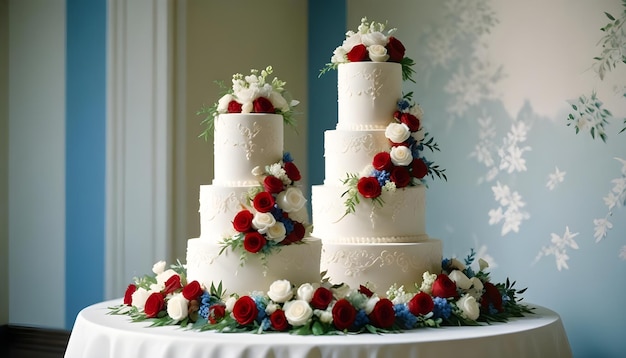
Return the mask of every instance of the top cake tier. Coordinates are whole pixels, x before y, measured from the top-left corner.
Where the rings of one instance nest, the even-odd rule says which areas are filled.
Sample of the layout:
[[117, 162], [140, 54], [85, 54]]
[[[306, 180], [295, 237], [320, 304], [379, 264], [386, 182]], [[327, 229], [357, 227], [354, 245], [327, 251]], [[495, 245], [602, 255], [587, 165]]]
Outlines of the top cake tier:
[[284, 128], [282, 115], [274, 114], [251, 113], [221, 114], [215, 119], [214, 146], [214, 177], [213, 184], [225, 186], [235, 186], [258, 185], [258, 178], [252, 173], [255, 167], [263, 167], [281, 160], [283, 153], [283, 136]]
[[352, 130], [384, 129], [393, 119], [393, 115], [396, 109], [398, 101], [402, 98], [402, 70], [400, 64], [388, 62], [353, 62], [340, 64], [338, 68], [338, 118], [337, 129]]

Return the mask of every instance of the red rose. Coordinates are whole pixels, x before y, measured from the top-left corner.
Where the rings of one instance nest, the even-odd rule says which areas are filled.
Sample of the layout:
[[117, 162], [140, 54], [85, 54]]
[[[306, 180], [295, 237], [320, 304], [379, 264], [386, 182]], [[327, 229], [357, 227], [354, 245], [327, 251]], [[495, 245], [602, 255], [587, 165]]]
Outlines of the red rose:
[[264, 178], [263, 184], [265, 191], [274, 194], [280, 193], [284, 189], [284, 185], [281, 179], [271, 175]]
[[411, 132], [415, 132], [419, 130], [420, 126], [420, 121], [417, 117], [412, 114], [408, 113], [402, 113], [400, 116], [399, 121], [407, 126]]
[[347, 57], [350, 63], [351, 62], [359, 62], [368, 60], [369, 56], [368, 50], [367, 49], [365, 45], [361, 44], [355, 46], [347, 53]]
[[210, 324], [215, 324], [219, 322], [225, 315], [225, 306], [220, 304], [215, 304], [210, 307], [208, 313], [208, 320]]
[[258, 113], [275, 113], [275, 109], [273, 105], [270, 100], [264, 97], [259, 97], [253, 101], [253, 112]]
[[393, 167], [393, 166], [389, 152], [380, 152], [375, 155], [373, 159], [372, 164], [375, 169], [380, 171], [385, 170], [389, 172]]
[[249, 296], [242, 296], [234, 304], [232, 313], [236, 321], [241, 325], [247, 325], [252, 323], [256, 318], [258, 314], [258, 309], [254, 300]]
[[253, 205], [255, 209], [259, 212], [263, 213], [270, 212], [274, 206], [275, 200], [272, 195], [268, 192], [261, 192], [256, 194], [253, 200]]
[[344, 299], [339, 299], [335, 304], [332, 309], [333, 325], [339, 330], [344, 330], [350, 328], [354, 322], [356, 317], [357, 311], [351, 304], [348, 300]]
[[412, 176], [416, 178], [421, 179], [427, 175], [428, 173], [428, 168], [427, 166], [422, 159], [419, 158], [415, 158], [411, 164], [412, 168], [411, 172]]
[[295, 182], [301, 180], [301, 174], [299, 170], [296, 165], [292, 162], [286, 162], [284, 165], [284, 169], [289, 179], [290, 179]]
[[266, 241], [265, 237], [261, 234], [255, 231], [244, 234], [244, 239], [243, 246], [248, 252], [255, 253], [259, 252], [265, 245]]
[[366, 287], [362, 285], [361, 284], [358, 290], [358, 291], [368, 297], [368, 298], [373, 296], [373, 292], [369, 289]]
[[376, 327], [383, 328], [390, 328], [394, 324], [395, 318], [395, 312], [393, 303], [387, 298], [381, 298], [375, 305], [372, 311], [368, 316], [372, 325]]
[[401, 188], [405, 187], [410, 184], [411, 178], [411, 174], [407, 168], [405, 167], [394, 167], [391, 172], [390, 175], [390, 180], [395, 183], [397, 188]]
[[333, 295], [331, 291], [324, 287], [318, 287], [314, 292], [310, 303], [312, 307], [316, 309], [325, 310], [333, 299]]
[[137, 287], [133, 284], [129, 284], [125, 292], [123, 303], [125, 305], [131, 306], [132, 304], [132, 294], [136, 291]]
[[284, 331], [288, 329], [289, 328], [289, 324], [286, 318], [284, 310], [278, 309], [272, 313], [269, 318], [272, 328], [278, 331]]
[[145, 313], [148, 318], [152, 318], [156, 317], [161, 311], [165, 309], [165, 303], [163, 295], [159, 292], [155, 292], [150, 295], [146, 301], [144, 308]]
[[368, 198], [375, 198], [381, 195], [381, 188], [378, 181], [375, 177], [363, 177], [359, 179], [357, 184], [357, 188], [359, 192], [363, 197]]
[[241, 113], [242, 111], [242, 104], [234, 100], [231, 100], [228, 104], [228, 110], [227, 108], [228, 113]]
[[181, 280], [179, 275], [175, 274], [170, 277], [165, 283], [165, 287], [163, 291], [163, 294], [167, 295], [181, 288], [182, 288]]
[[236, 231], [241, 232], [246, 232], [250, 230], [252, 226], [252, 222], [254, 215], [248, 210], [242, 210], [238, 212], [233, 220], [233, 226]]
[[405, 47], [397, 38], [393, 37], [389, 37], [388, 43], [386, 47], [387, 49], [387, 53], [389, 56], [389, 62], [400, 62], [404, 58], [405, 52]]
[[182, 294], [186, 299], [191, 301], [196, 299], [203, 294], [203, 290], [199, 282], [195, 280], [185, 285], [187, 286], [183, 287]]
[[300, 241], [303, 239], [306, 231], [306, 229], [302, 223], [295, 221], [293, 221], [293, 231], [287, 235], [285, 239], [280, 243], [283, 244], [289, 244]]
[[425, 315], [433, 311], [434, 307], [434, 302], [431, 296], [424, 292], [418, 292], [407, 304], [407, 308], [412, 314], [416, 316], [421, 315]]
[[489, 282], [485, 282], [483, 283], [485, 291], [481, 299], [481, 306], [484, 311], [489, 312], [489, 306], [491, 305], [499, 312], [503, 312], [502, 300], [502, 296], [500, 292], [497, 287], [493, 284]]
[[432, 295], [436, 297], [444, 298], [448, 298], [452, 297], [457, 298], [458, 294], [456, 288], [456, 284], [445, 274], [439, 274], [433, 284], [432, 289]]

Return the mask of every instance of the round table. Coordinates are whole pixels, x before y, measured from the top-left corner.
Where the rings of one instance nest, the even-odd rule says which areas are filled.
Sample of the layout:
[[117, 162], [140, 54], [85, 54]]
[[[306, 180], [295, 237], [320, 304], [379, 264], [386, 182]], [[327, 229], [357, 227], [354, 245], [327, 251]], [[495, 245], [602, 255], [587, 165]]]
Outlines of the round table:
[[394, 358], [405, 357], [504, 357], [508, 358], [525, 357], [572, 357], [571, 349], [561, 319], [555, 312], [540, 306], [534, 306], [534, 314], [504, 323], [467, 327], [422, 328], [401, 333], [379, 334], [361, 334], [330, 336], [300, 336], [283, 333], [268, 332], [263, 334], [202, 332], [186, 329], [179, 326], [149, 327], [149, 322], [132, 322], [126, 315], [109, 315], [109, 307], [121, 304], [121, 299], [98, 303], [83, 309], [77, 316], [65, 354], [65, 358], [131, 357], [136, 358], [183, 357], [270, 357], [274, 358], [287, 357], [292, 358], [335, 357], [339, 358], [384, 357]]

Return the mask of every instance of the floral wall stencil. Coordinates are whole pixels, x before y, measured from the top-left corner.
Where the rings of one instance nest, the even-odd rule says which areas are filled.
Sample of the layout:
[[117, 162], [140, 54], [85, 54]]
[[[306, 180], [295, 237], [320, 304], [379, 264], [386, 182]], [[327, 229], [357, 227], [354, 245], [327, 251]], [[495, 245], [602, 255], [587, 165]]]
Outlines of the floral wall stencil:
[[[437, 140], [441, 151], [433, 154], [433, 160], [446, 169], [447, 181], [431, 181], [427, 190], [426, 229], [429, 235], [443, 240], [444, 256], [465, 257], [471, 247], [482, 257], [498, 263], [492, 272], [498, 278], [514, 277], [520, 287], [529, 287], [524, 296], [529, 301], [555, 309], [563, 318], [576, 357], [619, 357], [626, 349], [623, 334], [626, 324], [623, 320], [603, 320], [589, 330], [589, 322], [596, 322], [599, 315], [626, 317], [626, 286], [621, 284], [626, 273], [626, 131], [622, 131], [626, 124], [626, 65], [620, 59], [626, 52], [622, 17], [626, 8], [624, 0], [514, 1], [490, 0], [435, 0], [403, 1], [347, 0], [347, 28], [353, 28], [364, 15], [375, 21], [387, 21], [404, 40], [408, 56], [416, 61], [415, 83], [406, 83], [404, 88], [424, 110], [423, 124]], [[615, 60], [600, 79], [596, 57], [606, 56], [604, 44], [611, 44], [611, 59]], [[602, 307], [589, 307], [588, 295], [578, 293], [582, 284], [584, 292], [595, 292], [602, 296]], [[607, 32], [601, 29], [618, 20]], [[574, 113], [573, 104], [584, 114]], [[568, 120], [570, 114], [580, 121]]]

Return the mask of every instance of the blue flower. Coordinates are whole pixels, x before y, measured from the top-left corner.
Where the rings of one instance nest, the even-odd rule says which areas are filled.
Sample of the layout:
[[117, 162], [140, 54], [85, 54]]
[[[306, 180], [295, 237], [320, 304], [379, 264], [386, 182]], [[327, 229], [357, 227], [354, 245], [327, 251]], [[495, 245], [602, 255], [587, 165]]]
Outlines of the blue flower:
[[433, 314], [434, 318], [441, 318], [448, 319], [450, 316], [452, 312], [452, 308], [448, 301], [446, 299], [438, 297], [434, 297], [433, 299], [434, 305]]
[[390, 177], [390, 173], [384, 170], [380, 171], [378, 170], [374, 170], [372, 174], [372, 176], [376, 177], [376, 178], [378, 182], [381, 187], [385, 185], [388, 180], [389, 182]]
[[200, 302], [199, 315], [206, 319], [208, 319], [208, 315], [210, 307], [215, 304], [219, 302], [219, 299], [211, 295], [207, 292], [205, 292], [201, 295], [200, 300]]
[[407, 99], [403, 98], [398, 101], [397, 106], [400, 111], [404, 111], [408, 109], [409, 108], [411, 104], [410, 103]]
[[469, 278], [471, 278], [475, 276], [475, 272], [474, 271], [472, 268], [468, 266], [465, 271], [466, 276]]
[[281, 216], [281, 217], [276, 220], [282, 222], [285, 227], [286, 233], [287, 234], [291, 233], [294, 229], [294, 222], [290, 218]]
[[353, 325], [356, 329], [359, 329], [369, 323], [369, 319], [367, 315], [363, 309], [359, 309], [361, 310], [358, 310]]
[[271, 325], [271, 321], [270, 321], [269, 317], [264, 317], [260, 323], [261, 330], [265, 331], [270, 329]]
[[442, 269], [447, 270], [448, 268], [451, 264], [451, 260], [447, 258], [444, 258], [442, 261]]
[[288, 162], [292, 162], [293, 160], [293, 159], [290, 153], [288, 152], [284, 152], [283, 157], [283, 162], [287, 163]]
[[396, 313], [396, 321], [402, 328], [406, 329], [410, 329], [416, 326], [417, 321], [417, 317], [410, 313], [406, 304], [397, 304], [393, 306]]

